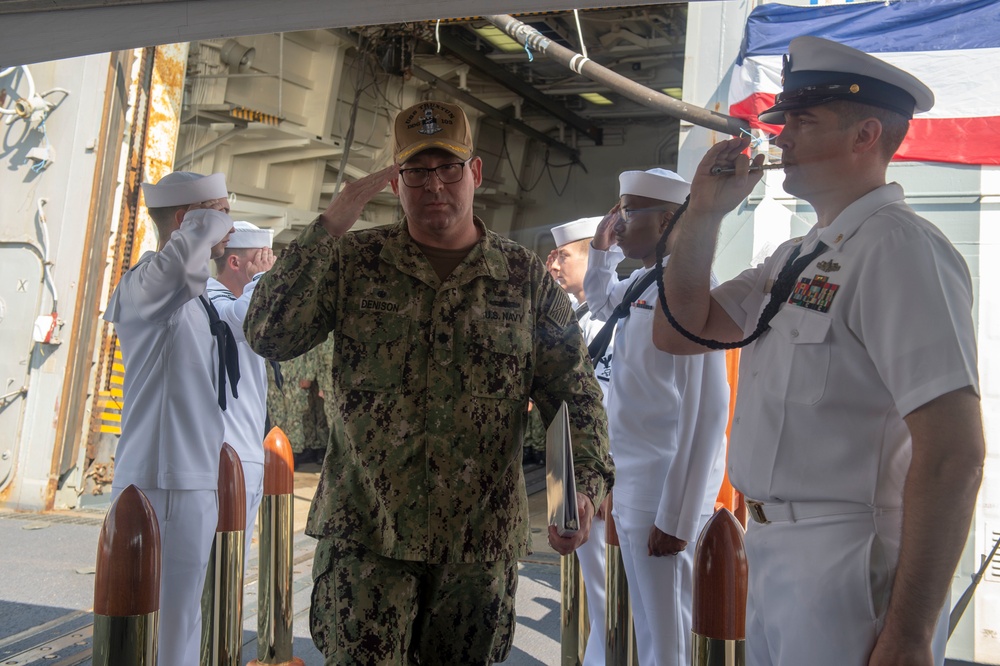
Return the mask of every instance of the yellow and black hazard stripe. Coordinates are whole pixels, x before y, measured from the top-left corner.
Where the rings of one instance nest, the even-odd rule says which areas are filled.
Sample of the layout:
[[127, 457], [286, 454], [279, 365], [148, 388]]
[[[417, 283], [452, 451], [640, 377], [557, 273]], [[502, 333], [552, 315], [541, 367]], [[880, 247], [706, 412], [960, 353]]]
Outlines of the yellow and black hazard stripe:
[[256, 110], [243, 107], [236, 107], [231, 109], [230, 114], [235, 117], [250, 122], [256, 122], [273, 125], [277, 125], [281, 123], [282, 119], [277, 116]]
[[107, 388], [98, 391], [97, 407], [99, 418], [99, 432], [120, 435], [121, 431], [124, 375], [124, 366], [120, 347], [116, 336], [110, 374], [108, 380]]

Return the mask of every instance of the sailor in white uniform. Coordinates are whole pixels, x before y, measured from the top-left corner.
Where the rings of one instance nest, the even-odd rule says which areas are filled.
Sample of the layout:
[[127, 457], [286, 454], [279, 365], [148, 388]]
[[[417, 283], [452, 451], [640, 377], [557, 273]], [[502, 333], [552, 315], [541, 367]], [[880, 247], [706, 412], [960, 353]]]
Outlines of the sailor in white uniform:
[[275, 259], [272, 250], [273, 230], [261, 229], [249, 222], [237, 220], [233, 223], [235, 231], [231, 235], [224, 254], [215, 259], [216, 277], [208, 279], [207, 294], [222, 319], [229, 325], [237, 342], [240, 368], [239, 398], [230, 400], [223, 417], [225, 428], [225, 441], [233, 447], [241, 460], [246, 487], [247, 523], [245, 533], [245, 562], [249, 560], [254, 526], [263, 493], [264, 461], [263, 439], [265, 435], [266, 401], [268, 383], [265, 360], [250, 349], [243, 331], [243, 322], [257, 281], [273, 264]]
[[[103, 318], [115, 325], [125, 367], [122, 430], [115, 456], [114, 497], [134, 483], [150, 500], [158, 519], [162, 548], [158, 649], [158, 663], [162, 666], [188, 666], [199, 662], [201, 622], [200, 604], [210, 550], [218, 519], [218, 469], [224, 430], [221, 404], [229, 391], [222, 392], [225, 369], [220, 366], [219, 345], [210, 325], [209, 304], [203, 297], [209, 274], [208, 261], [223, 251], [232, 228], [224, 176], [176, 172], [163, 177], [156, 185], [142, 183], [145, 201], [159, 233], [158, 251], [148, 252], [120, 279]], [[230, 388], [237, 377], [234, 370], [229, 379]]]
[[[590, 242], [602, 217], [589, 217], [558, 225], [551, 230], [556, 245], [549, 271], [570, 297], [585, 340], [589, 345], [603, 326], [603, 322], [595, 319], [587, 302], [583, 282], [587, 270]], [[590, 628], [583, 666], [603, 666], [605, 662], [606, 631], [605, 626], [606, 600], [606, 526], [605, 513], [607, 505], [606, 500], [594, 515], [589, 539], [575, 551], [584, 580]], [[610, 380], [613, 339], [603, 354], [594, 363], [595, 373], [604, 394], [604, 404], [607, 409], [608, 384]]]
[[[912, 75], [860, 51], [817, 37], [792, 40], [783, 76], [784, 90], [760, 120], [784, 125], [775, 143], [782, 151], [786, 191], [812, 204], [818, 222], [806, 236], [783, 243], [764, 263], [711, 290], [708, 277], [721, 218], [745, 198], [760, 179], [745, 155], [746, 141], [729, 140], [712, 147], [696, 170], [690, 204], [674, 233], [676, 259], [665, 270], [666, 298], [675, 320], [703, 342], [689, 341], [658, 314], [655, 339], [659, 347], [678, 353], [700, 353], [710, 341], [744, 344], [729, 464], [732, 484], [745, 494], [752, 519], [746, 539], [750, 578], [747, 611], [747, 663], [753, 666], [926, 666], [943, 663], [952, 576], [965, 544], [981, 479], [985, 448], [979, 402], [972, 284], [966, 262], [941, 232], [906, 205], [900, 185], [886, 182], [886, 166], [906, 134], [911, 116], [933, 106], [933, 93]], [[712, 175], [715, 167], [735, 168], [734, 175]]]
[[[652, 280], [656, 262], [656, 244], [667, 223], [689, 191], [689, 185], [673, 172], [658, 168], [647, 171], [628, 171], [620, 174], [620, 201], [602, 221], [593, 240], [584, 286], [592, 312], [601, 320], [621, 315], [616, 332], [608, 406], [610, 448], [616, 465], [613, 510], [631, 599], [639, 661], [642, 666], [689, 664], [694, 543], [711, 514], [722, 482], [725, 462], [725, 429], [728, 413], [729, 392], [723, 352], [694, 357], [674, 356], [656, 349], [651, 339], [657, 286]], [[627, 279], [620, 282], [615, 270], [623, 255], [644, 264]], [[610, 251], [615, 240], [620, 252]]]

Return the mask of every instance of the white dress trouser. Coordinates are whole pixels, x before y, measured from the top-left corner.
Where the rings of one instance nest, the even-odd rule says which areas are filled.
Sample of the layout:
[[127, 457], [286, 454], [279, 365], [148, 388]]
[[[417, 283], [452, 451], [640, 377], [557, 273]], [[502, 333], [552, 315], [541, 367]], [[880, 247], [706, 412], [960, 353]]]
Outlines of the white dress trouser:
[[606, 625], [605, 619], [606, 607], [606, 575], [605, 570], [606, 548], [606, 521], [595, 516], [593, 520], [588, 540], [575, 551], [579, 562], [586, 592], [586, 599], [590, 628], [583, 666], [605, 666]]
[[263, 480], [264, 468], [263, 464], [242, 462], [244, 474], [246, 494], [246, 517], [244, 561], [245, 565], [251, 558], [252, 538], [259, 508], [263, 495]]
[[[201, 624], [201, 603], [207, 567], [218, 521], [218, 499], [216, 490], [171, 490], [144, 488], [143, 492], [152, 505], [158, 521], [161, 543], [160, 604], [158, 627], [158, 666], [188, 666], [200, 663]], [[120, 493], [122, 489], [114, 489], [114, 498]]]
[[[750, 521], [746, 539], [749, 573], [746, 637], [747, 666], [865, 666], [884, 621], [898, 556], [902, 513], [898, 511], [839, 515], [761, 525]], [[943, 664], [950, 604], [946, 601], [938, 622], [934, 645], [935, 664]]]
[[[637, 510], [616, 503], [613, 509], [629, 591], [640, 666], [686, 666], [690, 664], [692, 580], [695, 543], [689, 543], [685, 550], [673, 556], [652, 557], [648, 553], [649, 535], [655, 519], [655, 513]], [[701, 529], [710, 516], [705, 514], [700, 520]]]

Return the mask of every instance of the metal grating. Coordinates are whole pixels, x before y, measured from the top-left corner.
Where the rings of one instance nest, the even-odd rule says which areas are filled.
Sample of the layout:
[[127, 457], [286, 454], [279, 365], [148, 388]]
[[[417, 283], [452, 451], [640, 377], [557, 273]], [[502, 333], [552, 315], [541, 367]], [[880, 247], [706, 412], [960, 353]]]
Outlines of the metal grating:
[[101, 525], [104, 520], [104, 512], [92, 512], [80, 513], [72, 515], [66, 514], [36, 513], [26, 513], [10, 511], [0, 511], [0, 519], [6, 519], [26, 521], [41, 524]]

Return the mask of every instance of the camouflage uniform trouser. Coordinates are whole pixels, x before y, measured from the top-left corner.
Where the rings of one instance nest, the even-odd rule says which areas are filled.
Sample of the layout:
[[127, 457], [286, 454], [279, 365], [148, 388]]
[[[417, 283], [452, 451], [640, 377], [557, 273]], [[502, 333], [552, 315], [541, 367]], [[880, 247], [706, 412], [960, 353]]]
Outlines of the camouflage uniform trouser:
[[515, 624], [514, 599], [517, 583], [517, 561], [435, 564], [386, 558], [354, 543], [326, 537], [318, 542], [313, 569], [314, 584], [310, 614], [310, 631], [316, 645], [326, 657], [325, 666], [379, 666], [486, 665], [505, 660], [510, 652]]
[[308, 406], [308, 392], [286, 380], [284, 388], [279, 392], [275, 391], [279, 399], [271, 400], [271, 395], [269, 391], [268, 408], [272, 426], [280, 427], [285, 433], [291, 445], [293, 453], [301, 453], [307, 446], [307, 440], [304, 415]]
[[528, 414], [527, 419], [527, 427], [524, 439], [524, 449], [530, 451], [540, 454], [544, 457], [546, 446], [546, 430], [541, 417], [540, 411], [537, 407], [533, 407]]
[[330, 430], [325, 409], [325, 400], [319, 396], [319, 385], [314, 381], [308, 393], [306, 413], [303, 418], [305, 426], [305, 448], [311, 448], [323, 451], [327, 449], [330, 436]]

